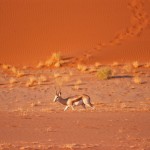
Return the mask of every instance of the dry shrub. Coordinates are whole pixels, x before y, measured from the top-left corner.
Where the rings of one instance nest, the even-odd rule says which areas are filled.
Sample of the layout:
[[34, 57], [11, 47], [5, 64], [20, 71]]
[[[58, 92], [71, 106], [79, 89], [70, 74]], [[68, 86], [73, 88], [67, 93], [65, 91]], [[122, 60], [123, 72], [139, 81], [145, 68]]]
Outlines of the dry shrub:
[[139, 76], [135, 76], [133, 79], [133, 82], [137, 84], [142, 84], [142, 81], [140, 77]]
[[100, 68], [102, 69], [98, 70], [96, 76], [97, 74], [98, 79], [103, 80], [109, 79], [111, 77], [112, 73], [111, 69], [109, 68]]
[[78, 79], [80, 80], [77, 80], [75, 84], [77, 85], [81, 85], [82, 84], [82, 80]]
[[57, 62], [53, 65], [57, 68], [61, 67], [61, 62], [59, 61]]
[[133, 67], [129, 64], [125, 65], [123, 68], [127, 73], [131, 72], [132, 68]]
[[117, 62], [113, 62], [112, 66], [115, 67], [115, 66], [119, 66], [119, 63]]
[[43, 75], [41, 75], [38, 80], [42, 82], [44, 82], [48, 81], [47, 77]]
[[79, 90], [80, 89], [79, 85], [74, 85], [73, 88], [75, 90]]
[[33, 77], [30, 77], [26, 84], [27, 87], [31, 87], [36, 85], [37, 84], [37, 80], [36, 77], [32, 76]]
[[44, 63], [40, 61], [37, 65], [36, 68], [43, 68], [44, 67]]
[[12, 67], [11, 69], [12, 73], [17, 74], [17, 68], [16, 67]]
[[51, 58], [52, 58], [53, 61], [57, 62], [61, 60], [61, 54], [59, 53], [53, 53]]
[[96, 62], [95, 64], [95, 68], [96, 66], [97, 68], [101, 66], [102, 65], [98, 62]]
[[21, 77], [25, 75], [25, 73], [23, 71], [17, 70], [16, 75], [15, 73], [16, 77]]
[[59, 53], [53, 53], [51, 57], [47, 60], [46, 60], [45, 64], [48, 68], [49, 67], [53, 65], [55, 67], [61, 67], [61, 66], [63, 62], [61, 59], [61, 54]]
[[25, 75], [24, 71], [20, 70], [15, 67], [13, 67], [10, 69], [13, 74], [17, 77], [21, 77]]
[[140, 67], [140, 65], [138, 61], [134, 61], [132, 64], [134, 68], [136, 68]]
[[2, 67], [2, 69], [6, 70], [10, 69], [10, 65], [7, 64], [3, 64]]
[[10, 85], [11, 84], [17, 83], [17, 80], [14, 78], [10, 78], [9, 81]]
[[88, 67], [84, 65], [80, 64], [78, 64], [77, 67], [78, 70], [83, 72], [88, 70]]
[[52, 58], [49, 59], [45, 61], [45, 65], [48, 67], [50, 67], [53, 63], [51, 59]]

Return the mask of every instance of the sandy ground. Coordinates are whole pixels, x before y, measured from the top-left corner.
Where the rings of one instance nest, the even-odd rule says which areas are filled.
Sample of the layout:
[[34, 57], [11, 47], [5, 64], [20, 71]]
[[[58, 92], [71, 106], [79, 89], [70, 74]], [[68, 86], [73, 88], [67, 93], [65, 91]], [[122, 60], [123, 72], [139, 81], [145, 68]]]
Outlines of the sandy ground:
[[[0, 0], [0, 150], [51, 150], [63, 149], [66, 150], [72, 149], [109, 150], [150, 150], [150, 64], [150, 0], [30, 0], [26, 1], [14, 0]], [[92, 103], [96, 109], [76, 107], [74, 111], [70, 109], [64, 112], [64, 106], [58, 103], [53, 103], [55, 92], [55, 85], [58, 90], [61, 86], [62, 93], [62, 97], [67, 98], [65, 97], [82, 94], [88, 94], [91, 98]], [[96, 74], [102, 67], [109, 67], [112, 71], [112, 75], [110, 79], [106, 80], [99, 80]]]
[[[130, 72], [126, 72], [124, 69], [124, 64], [119, 66], [109, 66], [113, 71], [113, 76], [108, 80], [100, 80], [96, 77], [95, 72], [89, 73], [88, 71], [82, 72], [78, 71], [76, 68], [64, 67], [56, 69], [34, 69], [30, 68], [24, 69], [24, 76], [18, 77], [11, 73], [10, 69], [0, 69], [0, 125], [0, 149], [4, 150], [7, 149], [57, 149], [86, 149], [97, 150], [101, 149], [112, 150], [124, 150], [128, 149], [145, 150], [150, 150], [150, 119], [149, 121], [150, 113], [150, 95], [149, 91], [150, 87], [150, 73], [149, 68], [142, 67], [132, 68]], [[94, 104], [95, 110], [88, 108], [86, 110], [81, 107], [82, 106], [76, 107], [75, 111], [70, 110], [63, 112], [64, 106], [58, 103], [53, 103], [53, 99], [55, 95], [54, 85], [55, 87], [61, 86], [62, 94], [63, 98], [83, 93], [90, 95], [92, 103]], [[37, 80], [42, 74], [47, 80], [36, 83], [29, 87], [26, 84], [29, 79], [34, 76]], [[138, 75], [143, 83], [138, 84], [133, 81], [134, 77]], [[10, 80], [13, 76], [17, 82], [11, 84]]]

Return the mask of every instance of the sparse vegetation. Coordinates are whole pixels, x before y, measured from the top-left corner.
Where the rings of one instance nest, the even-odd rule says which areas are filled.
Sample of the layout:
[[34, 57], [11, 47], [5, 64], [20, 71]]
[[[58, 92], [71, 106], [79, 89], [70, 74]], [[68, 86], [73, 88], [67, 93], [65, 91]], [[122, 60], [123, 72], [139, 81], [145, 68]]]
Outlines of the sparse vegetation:
[[41, 75], [38, 80], [42, 82], [44, 82], [48, 81], [47, 77], [43, 75]]
[[138, 61], [134, 61], [132, 64], [134, 68], [136, 68], [140, 67], [140, 65]]
[[57, 68], [61, 67], [61, 64], [59, 60], [58, 62], [56, 62], [54, 66]]
[[12, 78], [9, 79], [9, 83], [12, 84], [17, 83], [17, 80], [16, 79], [12, 77]]
[[6, 70], [10, 69], [10, 65], [6, 64], [2, 64], [2, 68], [5, 70]]
[[110, 68], [101, 68], [101, 69], [97, 71], [96, 76], [99, 78], [97, 79], [104, 80], [105, 80], [110, 78], [112, 74], [112, 72]]
[[80, 64], [78, 64], [77, 67], [78, 70], [82, 72], [89, 70], [88, 69], [88, 67], [84, 65]]
[[44, 67], [44, 63], [40, 61], [37, 65], [36, 68], [43, 68]]
[[96, 66], [97, 68], [101, 66], [102, 65], [98, 62], [96, 62], [95, 64], [95, 68]]
[[23, 71], [17, 70], [16, 75], [16, 77], [21, 77], [25, 75], [25, 73]]
[[53, 65], [53, 66], [59, 68], [57, 67], [61, 67], [62, 63], [62, 62], [61, 58], [62, 60], [61, 55], [60, 53], [53, 53], [51, 57], [47, 60], [46, 59], [45, 66], [49, 67]]
[[53, 58], [51, 59], [55, 62], [57, 62], [61, 60], [61, 56], [60, 52], [56, 53], [53, 53], [51, 58]]
[[16, 67], [12, 67], [11, 69], [12, 73], [17, 74], [17, 68]]
[[26, 84], [27, 87], [31, 87], [36, 85], [38, 82], [37, 83], [37, 78], [33, 76], [31, 77], [30, 77]]
[[122, 68], [128, 73], [130, 73], [132, 70], [132, 66], [129, 64], [126, 65]]
[[112, 66], [114, 67], [119, 66], [119, 63], [117, 62], [113, 62]]
[[138, 84], [142, 84], [142, 81], [140, 77], [139, 76], [135, 76], [133, 79], [134, 83]]

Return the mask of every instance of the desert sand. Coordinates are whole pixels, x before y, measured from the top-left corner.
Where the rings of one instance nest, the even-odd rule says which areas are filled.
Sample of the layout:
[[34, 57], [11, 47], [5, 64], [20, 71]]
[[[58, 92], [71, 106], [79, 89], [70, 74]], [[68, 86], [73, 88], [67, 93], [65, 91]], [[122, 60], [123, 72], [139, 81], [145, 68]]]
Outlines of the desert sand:
[[[150, 150], [150, 57], [150, 24], [149, 20], [150, 10], [150, 0], [33, 0], [27, 1], [13, 0], [1, 0], [0, 3], [0, 150], [70, 150], [127, 150]], [[58, 92], [60, 88], [63, 98], [76, 95], [85, 94], [90, 96], [94, 109], [88, 108], [85, 109], [81, 106], [77, 106], [74, 111], [70, 108], [66, 111], [64, 111], [65, 106], [53, 101], [55, 94], [55, 87]]]
[[[149, 91], [150, 85], [150, 71], [147, 65], [136, 68], [132, 67], [130, 71], [123, 65], [116, 66], [117, 65], [105, 66], [111, 68], [114, 74], [108, 80], [100, 80], [96, 75], [96, 70], [105, 67], [103, 66], [99, 66], [94, 70], [89, 68], [85, 71], [81, 71], [75, 68], [68, 67], [52, 68], [53, 69], [42, 68], [37, 70], [30, 68], [23, 70], [24, 74], [23, 76], [19, 77], [12, 73], [10, 68], [4, 70], [1, 66], [0, 93], [0, 147], [2, 150], [7, 149], [74, 149], [93, 149], [91, 150], [108, 149], [122, 150], [131, 149], [144, 149], [149, 150], [150, 146], [150, 134], [149, 130], [150, 124], [150, 95]], [[80, 106], [76, 107], [74, 111], [70, 109], [64, 112], [65, 106], [57, 102], [55, 104], [53, 101], [55, 94], [55, 86], [62, 91], [62, 97], [66, 97], [84, 93], [89, 95], [91, 97], [91, 101], [95, 108], [95, 109], [89, 108], [85, 109]]]
[[13, 1], [7, 0], [8, 1], [0, 0], [0, 11], [1, 9], [0, 18], [0, 62], [17, 65], [36, 65], [39, 61], [43, 61], [49, 57], [54, 52], [60, 52], [67, 57], [74, 57], [78, 58], [85, 57], [85, 55], [91, 56], [90, 62], [98, 61], [107, 63], [115, 61], [124, 62], [136, 61], [136, 60], [144, 62], [149, 61], [150, 55], [150, 23], [149, 25], [150, 4], [150, 0], [100, 0], [102, 1], [96, 0], [56, 0], [39, 0], [23, 1], [17, 0]]

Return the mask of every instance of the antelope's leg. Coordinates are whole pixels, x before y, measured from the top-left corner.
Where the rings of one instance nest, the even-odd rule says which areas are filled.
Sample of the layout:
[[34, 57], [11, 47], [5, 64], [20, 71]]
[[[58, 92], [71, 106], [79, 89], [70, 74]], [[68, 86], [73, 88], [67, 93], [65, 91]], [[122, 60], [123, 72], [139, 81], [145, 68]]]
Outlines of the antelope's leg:
[[86, 106], [90, 107], [93, 111], [95, 108], [92, 104], [86, 104]]
[[75, 110], [72, 104], [71, 106], [72, 110]]
[[65, 111], [70, 107], [68, 106], [66, 106], [64, 110]]
[[85, 110], [86, 109], [85, 104], [82, 104], [82, 106]]

